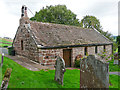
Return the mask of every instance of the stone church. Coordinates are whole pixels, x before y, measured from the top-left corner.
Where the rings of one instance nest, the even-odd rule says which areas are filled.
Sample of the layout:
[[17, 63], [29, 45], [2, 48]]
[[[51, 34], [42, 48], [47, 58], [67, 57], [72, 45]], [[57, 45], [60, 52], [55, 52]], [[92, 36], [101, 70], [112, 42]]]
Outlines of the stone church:
[[106, 55], [108, 56], [112, 54], [112, 51], [113, 43], [104, 36], [97, 31], [95, 30], [82, 28], [80, 27], [65, 25], [58, 24], [46, 23], [41, 22], [31, 21], [27, 15], [27, 8], [26, 6], [22, 6], [22, 12], [18, 29], [17, 30], [16, 34], [13, 41], [13, 46], [15, 50], [16, 55], [20, 55], [29, 58], [29, 59], [39, 63], [42, 65], [54, 65], [56, 60], [57, 55], [58, 56], [61, 56], [65, 61], [66, 68], [67, 67], [73, 67], [74, 65], [76, 56], [79, 55], [86, 56], [86, 55], [102, 53], [102, 52], [106, 51]]

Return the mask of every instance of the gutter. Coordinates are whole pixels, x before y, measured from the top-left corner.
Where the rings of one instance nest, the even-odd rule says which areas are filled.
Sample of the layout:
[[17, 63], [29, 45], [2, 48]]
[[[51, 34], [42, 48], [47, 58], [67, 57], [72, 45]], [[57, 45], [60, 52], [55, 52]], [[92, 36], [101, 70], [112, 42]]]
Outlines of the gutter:
[[86, 47], [90, 46], [88, 47], [93, 46], [98, 46], [109, 45], [113, 45], [113, 43], [104, 43], [100, 44], [85, 44], [77, 45], [73, 45], [61, 46], [41, 46], [40, 44], [38, 48], [41, 49], [54, 49], [61, 48], [65, 48], [78, 47]]

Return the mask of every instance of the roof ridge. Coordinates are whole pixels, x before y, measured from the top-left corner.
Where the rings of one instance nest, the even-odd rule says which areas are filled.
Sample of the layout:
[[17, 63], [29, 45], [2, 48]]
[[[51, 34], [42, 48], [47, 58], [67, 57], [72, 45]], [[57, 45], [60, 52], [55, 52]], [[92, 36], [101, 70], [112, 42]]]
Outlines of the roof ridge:
[[87, 29], [88, 28], [84, 28], [79, 26], [70, 25], [60, 24], [55, 23], [43, 22], [42, 22], [33, 21], [29, 20], [34, 23], [35, 22], [35, 23], [39, 23], [47, 25], [57, 25], [69, 27], [79, 28], [83, 29]]

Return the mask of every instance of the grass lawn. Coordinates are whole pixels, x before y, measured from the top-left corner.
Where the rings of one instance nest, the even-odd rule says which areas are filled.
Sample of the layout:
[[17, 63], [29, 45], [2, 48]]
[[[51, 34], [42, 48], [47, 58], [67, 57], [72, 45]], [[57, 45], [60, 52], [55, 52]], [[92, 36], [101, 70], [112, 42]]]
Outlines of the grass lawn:
[[[0, 67], [0, 84], [1, 86], [2, 78], [2, 70], [1, 66]], [[0, 65], [1, 65], [1, 53], [0, 55]]]
[[0, 42], [4, 43], [8, 43], [12, 44], [12, 42], [10, 41], [5, 40], [7, 39], [0, 39]]
[[120, 76], [116, 75], [109, 75], [111, 84], [113, 85], [109, 86], [109, 88], [120, 88]]
[[[44, 70], [38, 71], [31, 71], [23, 67], [10, 59], [6, 57], [4, 57], [4, 61], [2, 71], [3, 75], [2, 73], [2, 79], [7, 68], [12, 68], [11, 78], [10, 79], [8, 88], [79, 88], [80, 86], [80, 70], [75, 70], [77, 69], [71, 70], [69, 70], [67, 69], [64, 75], [64, 85], [62, 86], [55, 82], [54, 80], [55, 70], [51, 70], [45, 71]], [[112, 85], [108, 87], [113, 88], [118, 88], [118, 84], [119, 83], [118, 80], [119, 78], [120, 80], [120, 75], [118, 78], [118, 75], [110, 75], [110, 81], [112, 84]]]
[[[50, 70], [46, 71], [40, 70], [42, 71], [31, 71], [23, 67], [10, 59], [6, 57], [4, 57], [3, 67], [2, 69], [2, 73], [4, 74], [7, 68], [12, 68], [11, 78], [10, 79], [8, 88], [79, 88], [80, 86], [80, 70], [66, 70], [65, 74], [64, 75], [64, 85], [62, 86], [55, 82], [54, 80], [55, 70]], [[3, 75], [2, 76], [3, 78]]]
[[109, 63], [109, 72], [113, 72], [120, 71], [119, 65], [115, 65], [113, 64], [114, 60], [108, 61]]
[[12, 40], [1, 38], [0, 39], [0, 47], [8, 46], [12, 46]]
[[6, 44], [0, 43], [0, 47], [8, 46], [12, 46], [12, 44]]

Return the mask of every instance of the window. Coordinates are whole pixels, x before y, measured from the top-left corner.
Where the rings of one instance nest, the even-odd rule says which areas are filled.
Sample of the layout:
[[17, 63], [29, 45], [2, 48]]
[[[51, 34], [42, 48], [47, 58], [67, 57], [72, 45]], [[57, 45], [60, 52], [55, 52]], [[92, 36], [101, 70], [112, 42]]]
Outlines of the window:
[[105, 52], [106, 51], [105, 44], [103, 49], [105, 49], [103, 51]]
[[97, 46], [95, 46], [95, 54], [97, 54]]
[[21, 50], [23, 50], [23, 40], [21, 40]]
[[85, 47], [84, 50], [84, 55], [87, 55], [87, 47]]

